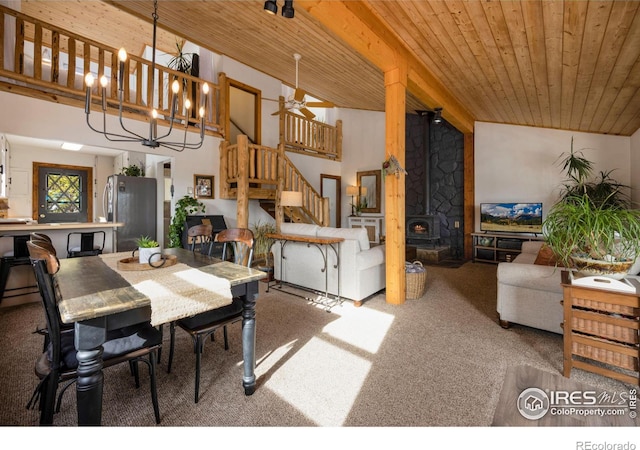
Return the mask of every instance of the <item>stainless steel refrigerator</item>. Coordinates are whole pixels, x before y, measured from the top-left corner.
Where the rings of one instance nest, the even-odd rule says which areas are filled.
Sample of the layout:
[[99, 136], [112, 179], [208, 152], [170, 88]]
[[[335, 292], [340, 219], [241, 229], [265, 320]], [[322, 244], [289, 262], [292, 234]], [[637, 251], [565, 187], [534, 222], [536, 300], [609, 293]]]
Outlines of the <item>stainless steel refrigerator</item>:
[[108, 222], [123, 222], [123, 226], [117, 227], [114, 233], [114, 251], [118, 252], [131, 251], [137, 247], [135, 241], [142, 236], [149, 236], [157, 241], [157, 186], [155, 178], [135, 177], [120, 175], [113, 175], [108, 177], [104, 192], [103, 204], [105, 211], [105, 216]]

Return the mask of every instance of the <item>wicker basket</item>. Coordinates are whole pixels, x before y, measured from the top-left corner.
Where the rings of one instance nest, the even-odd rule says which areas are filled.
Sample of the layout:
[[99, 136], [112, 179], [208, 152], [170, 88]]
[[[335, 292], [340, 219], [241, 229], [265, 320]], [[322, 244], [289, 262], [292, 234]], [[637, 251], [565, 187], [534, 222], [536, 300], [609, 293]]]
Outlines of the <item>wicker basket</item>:
[[418, 272], [406, 272], [406, 299], [416, 299], [422, 297], [426, 289], [426, 281], [427, 273], [420, 261], [415, 261], [412, 263], [405, 262], [405, 271], [407, 267], [412, 265], [416, 266], [420, 266], [423, 270]]

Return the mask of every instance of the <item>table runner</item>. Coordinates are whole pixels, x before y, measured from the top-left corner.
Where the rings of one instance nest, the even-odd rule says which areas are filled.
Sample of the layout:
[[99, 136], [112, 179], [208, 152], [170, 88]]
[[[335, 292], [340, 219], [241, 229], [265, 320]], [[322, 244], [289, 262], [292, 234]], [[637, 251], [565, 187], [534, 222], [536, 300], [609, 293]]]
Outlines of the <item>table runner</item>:
[[228, 305], [232, 303], [231, 289], [229, 280], [210, 274], [182, 263], [177, 264], [152, 270], [138, 271], [119, 270], [117, 266], [118, 261], [131, 256], [131, 252], [123, 252], [99, 255], [106, 265], [119, 274], [134, 288], [150, 299], [151, 305], [151, 324], [155, 326]]

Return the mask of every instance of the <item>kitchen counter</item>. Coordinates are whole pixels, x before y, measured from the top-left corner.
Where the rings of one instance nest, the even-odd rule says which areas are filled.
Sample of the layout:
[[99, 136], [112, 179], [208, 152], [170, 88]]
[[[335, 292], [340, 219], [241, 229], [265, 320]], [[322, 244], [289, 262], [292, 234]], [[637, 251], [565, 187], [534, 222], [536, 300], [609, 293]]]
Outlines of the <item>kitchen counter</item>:
[[49, 223], [43, 224], [22, 222], [20, 221], [8, 219], [2, 219], [0, 222], [0, 236], [6, 232], [30, 232], [35, 231], [42, 232], [58, 230], [96, 229], [115, 228], [124, 226], [124, 223], [120, 222], [80, 222], [58, 223]]

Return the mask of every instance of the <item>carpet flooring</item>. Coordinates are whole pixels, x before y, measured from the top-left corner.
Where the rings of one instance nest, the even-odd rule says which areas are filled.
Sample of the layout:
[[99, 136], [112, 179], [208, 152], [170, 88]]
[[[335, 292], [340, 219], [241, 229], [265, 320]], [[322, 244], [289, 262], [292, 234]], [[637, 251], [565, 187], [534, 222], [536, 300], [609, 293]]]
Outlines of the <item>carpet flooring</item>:
[[[162, 422], [160, 427], [332, 427], [349, 428], [394, 427], [422, 429], [513, 425], [507, 421], [495, 422], [496, 411], [508, 411], [500, 417], [513, 415], [513, 394], [500, 396], [512, 370], [524, 366], [562, 378], [562, 336], [517, 325], [507, 330], [498, 326], [496, 312], [496, 265], [467, 262], [455, 270], [429, 265], [425, 296], [396, 306], [386, 302], [385, 291], [369, 299], [358, 309], [348, 301], [328, 312], [297, 297], [274, 290], [265, 293], [266, 284], [260, 283], [261, 294], [257, 306], [257, 391], [250, 397], [242, 395], [242, 357], [240, 323], [232, 325], [229, 330], [230, 350], [224, 351], [221, 338], [207, 344], [203, 358], [200, 403], [193, 404], [195, 358], [189, 337], [178, 329], [173, 371], [167, 375], [165, 355], [157, 378]], [[37, 303], [0, 310], [0, 425], [20, 427], [38, 425], [38, 412], [24, 408], [36, 385], [33, 364], [42, 347], [42, 338], [32, 332], [44, 323], [41, 308]], [[136, 389], [126, 366], [105, 369], [103, 424], [110, 426], [155, 428], [145, 366], [141, 370], [141, 389]], [[570, 380], [610, 392], [629, 392], [630, 385], [576, 369]], [[76, 426], [74, 389], [70, 389], [53, 421], [58, 426]], [[565, 423], [548, 420], [538, 425], [554, 427]], [[620, 425], [617, 436], [627, 429]]]

